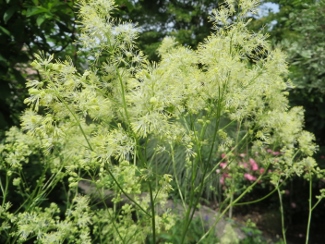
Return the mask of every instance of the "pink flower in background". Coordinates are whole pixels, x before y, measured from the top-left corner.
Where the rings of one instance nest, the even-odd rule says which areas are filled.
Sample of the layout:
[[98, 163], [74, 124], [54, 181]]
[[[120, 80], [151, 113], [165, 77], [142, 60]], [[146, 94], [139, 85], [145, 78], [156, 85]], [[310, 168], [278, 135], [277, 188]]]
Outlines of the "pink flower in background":
[[277, 156], [281, 154], [282, 153], [278, 151], [274, 151], [272, 154], [275, 156]]
[[240, 162], [239, 165], [244, 168], [247, 168], [248, 166], [249, 165], [245, 162]]
[[222, 175], [220, 179], [220, 184], [223, 185], [225, 184], [225, 177]]
[[246, 173], [244, 174], [244, 178], [245, 178], [250, 181], [255, 181], [256, 179], [256, 177], [248, 173]]
[[[238, 158], [237, 165], [238, 165], [241, 172], [244, 173], [244, 179], [248, 180], [249, 181], [256, 181], [258, 177], [254, 175], [258, 174], [256, 175], [262, 175], [266, 173], [266, 169], [261, 167], [261, 169], [259, 166], [257, 162], [253, 158], [249, 158], [245, 163], [245, 159], [248, 155], [244, 153], [237, 154]], [[219, 163], [219, 169], [216, 169], [216, 173], [219, 174], [219, 178], [220, 184], [225, 186], [226, 182], [226, 178], [231, 178], [230, 174], [228, 173], [230, 172], [228, 166], [227, 154], [223, 153], [222, 152], [221, 157], [224, 161]], [[271, 149], [267, 149], [268, 152], [273, 155], [277, 155], [282, 154], [279, 152], [275, 152]], [[270, 172], [272, 171], [267, 171]]]
[[224, 185], [225, 184], [225, 180], [226, 178], [230, 178], [229, 174], [225, 173], [221, 176], [220, 180], [220, 184]]
[[251, 167], [251, 168], [253, 171], [257, 171], [258, 170], [258, 166], [255, 160], [251, 158], [249, 160]]
[[266, 151], [271, 154], [275, 156], [277, 156], [281, 154], [282, 153], [278, 151], [274, 151], [270, 149], [267, 149]]
[[227, 163], [225, 162], [221, 162], [220, 165], [221, 168], [224, 169], [227, 167]]
[[[219, 174], [221, 174], [221, 171], [222, 172], [227, 171], [225, 170], [227, 167], [227, 162], [221, 162], [220, 165], [219, 165], [221, 169], [216, 169], [216, 173]], [[224, 185], [225, 184], [225, 180], [226, 178], [230, 178], [230, 177], [228, 173], [222, 173], [222, 175], [221, 175], [220, 180], [219, 179], [221, 185]], [[224, 153], [220, 156], [224, 159], [226, 159], [226, 153], [225, 155]], [[222, 171], [223, 169], [224, 171]]]

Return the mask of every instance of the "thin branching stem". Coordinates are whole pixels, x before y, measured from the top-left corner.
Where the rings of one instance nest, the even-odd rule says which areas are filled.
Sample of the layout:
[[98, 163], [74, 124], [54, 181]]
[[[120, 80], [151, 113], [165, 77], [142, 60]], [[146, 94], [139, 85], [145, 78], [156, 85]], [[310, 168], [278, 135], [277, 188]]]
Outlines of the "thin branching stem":
[[260, 181], [263, 176], [264, 175], [260, 175], [257, 179], [240, 194], [236, 199], [232, 201], [232, 204], [228, 204], [228, 205], [218, 216], [215, 221], [208, 230], [200, 239], [197, 243], [201, 243], [215, 226], [221, 219], [229, 210], [231, 206], [236, 204], [239, 201], [249, 192], [253, 189], [256, 184]]
[[277, 191], [278, 193], [280, 206], [279, 206], [281, 218], [281, 227], [283, 240], [284, 244], [286, 244], [287, 243], [286, 238], [285, 222], [284, 217], [284, 211], [282, 197], [282, 193], [279, 187], [277, 187]]
[[313, 209], [312, 204], [312, 176], [310, 172], [309, 179], [308, 178], [309, 182], [309, 191], [308, 208], [308, 217], [306, 233], [306, 237], [305, 244], [309, 244], [310, 227], [311, 223], [312, 213]]

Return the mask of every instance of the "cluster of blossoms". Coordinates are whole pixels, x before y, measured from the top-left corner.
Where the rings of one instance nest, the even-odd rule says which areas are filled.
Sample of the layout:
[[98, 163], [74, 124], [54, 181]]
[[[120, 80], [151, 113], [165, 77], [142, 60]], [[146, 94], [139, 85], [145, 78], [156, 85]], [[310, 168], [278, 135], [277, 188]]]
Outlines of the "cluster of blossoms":
[[[231, 179], [234, 175], [238, 176], [238, 174], [243, 176], [241, 178], [246, 180], [250, 182], [256, 181], [259, 177], [272, 172], [271, 169], [267, 169], [264, 167], [259, 165], [253, 157], [248, 157], [245, 153], [241, 153], [237, 155], [232, 154], [231, 158], [224, 153], [222, 153], [221, 156], [222, 160], [219, 164], [219, 166], [216, 172], [219, 177], [219, 181], [221, 185], [225, 186], [227, 184], [226, 179]], [[281, 152], [277, 151], [273, 151], [272, 149], [268, 149], [265, 151], [273, 157], [273, 161], [277, 161], [277, 156], [281, 155]]]

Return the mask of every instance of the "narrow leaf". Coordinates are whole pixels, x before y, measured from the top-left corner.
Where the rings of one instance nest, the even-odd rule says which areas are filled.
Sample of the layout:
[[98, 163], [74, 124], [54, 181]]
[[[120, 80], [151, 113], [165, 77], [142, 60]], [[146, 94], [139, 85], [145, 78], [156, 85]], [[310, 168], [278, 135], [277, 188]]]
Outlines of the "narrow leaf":
[[8, 8], [4, 14], [3, 19], [6, 25], [7, 22], [12, 16], [16, 11], [17, 7], [16, 9], [16, 6], [13, 6], [9, 8], [9, 10]]
[[5, 28], [1, 26], [0, 27], [0, 31], [1, 31], [5, 34], [9, 36], [11, 36], [10, 32]]

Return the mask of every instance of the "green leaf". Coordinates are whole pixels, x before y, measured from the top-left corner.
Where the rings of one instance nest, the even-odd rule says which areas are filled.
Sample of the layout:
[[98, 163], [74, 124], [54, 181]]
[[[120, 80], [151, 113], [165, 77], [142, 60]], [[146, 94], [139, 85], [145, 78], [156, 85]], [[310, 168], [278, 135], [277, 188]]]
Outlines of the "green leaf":
[[131, 4], [133, 3], [127, 0], [123, 0], [125, 1], [121, 1], [120, 5], [118, 6], [123, 7], [125, 6], [128, 10], [128, 11], [132, 11], [134, 8], [133, 4]]
[[42, 15], [38, 16], [38, 17], [36, 21], [37, 25], [40, 26], [41, 26], [41, 25], [46, 19], [46, 15]]
[[38, 6], [36, 7], [32, 7], [32, 8], [27, 10], [26, 16], [29, 17], [34, 16], [32, 15], [37, 15], [41, 13], [45, 13], [49, 11], [47, 9], [43, 7]]
[[48, 2], [47, 6], [49, 10], [51, 10], [53, 6], [53, 3], [52, 2]]
[[62, 32], [68, 32], [68, 33], [72, 31], [65, 25], [60, 22], [57, 23], [57, 24]]
[[5, 28], [1, 26], [0, 27], [0, 31], [1, 31], [5, 34], [9, 36], [11, 36], [10, 32]]
[[[8, 65], [8, 60], [1, 55], [0, 56], [0, 65], [3, 66], [7, 67]], [[0, 93], [1, 95], [1, 91], [0, 89]]]
[[9, 8], [9, 10], [8, 8], [4, 14], [3, 19], [5, 23], [6, 24], [8, 20], [12, 17], [12, 15], [16, 12], [17, 8], [16, 6], [13, 6]]

